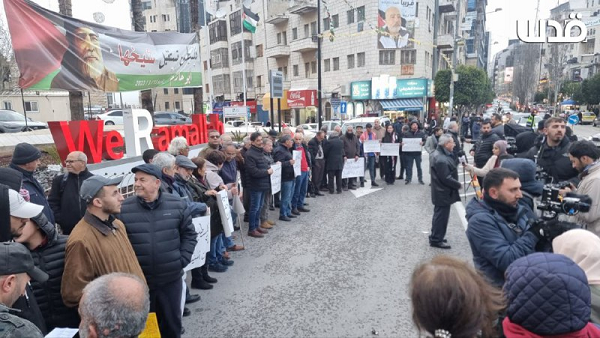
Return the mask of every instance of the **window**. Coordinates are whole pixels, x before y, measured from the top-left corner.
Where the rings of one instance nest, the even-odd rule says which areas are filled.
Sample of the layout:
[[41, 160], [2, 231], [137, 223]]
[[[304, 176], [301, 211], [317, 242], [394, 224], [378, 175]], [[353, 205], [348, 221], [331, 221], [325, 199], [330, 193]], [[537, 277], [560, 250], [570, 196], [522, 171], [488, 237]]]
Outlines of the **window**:
[[339, 70], [339, 57], [335, 57], [337, 58], [333, 58], [333, 70], [335, 71]]
[[316, 61], [312, 61], [314, 62], [311, 62], [311, 71], [313, 74], [317, 73], [317, 65]]
[[210, 44], [212, 44], [219, 41], [227, 41], [227, 25], [225, 21], [221, 20], [217, 20], [209, 25], [209, 36]]
[[256, 46], [256, 56], [259, 57], [263, 57], [263, 45], [261, 44]]
[[154, 16], [149, 16], [151, 24], [152, 23], [154, 22]]
[[152, 8], [151, 1], [144, 1], [140, 4], [142, 4], [142, 10], [144, 10], [151, 9]]
[[283, 41], [283, 45], [287, 45], [287, 31], [283, 31], [282, 34]]
[[325, 18], [324, 20], [323, 18], [323, 23], [324, 31], [326, 31], [330, 29], [330, 18]]
[[298, 65], [293, 65], [293, 75], [294, 77], [298, 77], [299, 75], [299, 69]]
[[183, 92], [184, 95], [193, 95], [194, 93], [194, 88], [183, 88], [182, 92]]
[[310, 64], [311, 63], [307, 62], [305, 64], [305, 78], [309, 78], [310, 76]]
[[174, 88], [174, 94], [179, 94], [179, 88]]
[[[240, 64], [242, 61], [242, 43], [243, 42], [240, 41], [236, 42], [231, 45], [232, 53], [232, 64], [237, 65], [235, 64]], [[252, 43], [250, 40], [244, 40], [245, 53], [244, 58], [247, 63], [250, 59], [251, 61], [250, 52], [250, 47]]]
[[12, 102], [8, 101], [4, 101], [3, 104], [3, 109], [10, 110], [12, 110]]
[[228, 74], [225, 74], [221, 75], [213, 76], [213, 93], [216, 95], [222, 95], [226, 93], [228, 94], [231, 93], [230, 75]]
[[330, 61], [332, 60], [328, 59], [325, 59], [324, 62], [324, 72], [329, 72], [330, 70]]
[[228, 58], [229, 58], [228, 54], [229, 52], [227, 48], [218, 48], [220, 49], [212, 50], [211, 53], [211, 67], [215, 69], [219, 69], [225, 67], [229, 67], [229, 65]]
[[425, 64], [427, 68], [430, 64], [430, 55], [426, 50], [425, 53]]
[[168, 102], [165, 102], [165, 110], [169, 110], [170, 108], [170, 102], [166, 101]]
[[230, 14], [229, 18], [230, 24], [230, 31], [231, 36], [237, 35], [237, 34], [241, 33], [242, 29], [241, 24], [241, 10], [239, 10], [235, 12], [231, 14]]
[[162, 14], [162, 18], [164, 22], [166, 22], [170, 21], [170, 16], [167, 14]]
[[401, 64], [415, 64], [416, 62], [416, 50], [402, 50], [401, 53]]
[[168, 89], [169, 88], [164, 88], [163, 91], [165, 95], [168, 95], [169, 94]]
[[292, 31], [292, 40], [297, 40], [298, 38], [298, 32], [297, 28], [293, 28]]
[[283, 68], [283, 77], [284, 81], [287, 81], [288, 77], [288, 68], [289, 67], [285, 66]]
[[108, 114], [108, 116], [115, 117], [122, 117], [123, 115], [123, 111], [119, 110], [115, 111], [114, 111]]
[[338, 28], [339, 26], [339, 15], [337, 14], [332, 16], [332, 24], [333, 28]]
[[352, 55], [347, 55], [347, 59], [348, 69], [353, 69], [355, 65], [355, 57], [352, 53]]
[[25, 103], [25, 107], [27, 112], [39, 112], [38, 105], [37, 101], [26, 101]]
[[354, 9], [352, 9], [347, 11], [347, 24], [355, 23], [354, 22], [355, 20]]
[[309, 26], [310, 25], [306, 24], [304, 26], [304, 38], [308, 38], [309, 36]]
[[395, 63], [395, 50], [381, 50], [383, 51], [379, 51], [379, 64], [382, 65], [394, 65]]
[[178, 101], [176, 101], [175, 104], [175, 108], [176, 110], [180, 110], [181, 108], [181, 103]]
[[361, 6], [356, 9], [357, 13], [357, 22], [365, 21], [365, 6]]
[[281, 33], [277, 33], [277, 44], [280, 45], [282, 44], [282, 35]]
[[317, 35], [317, 23], [318, 22], [314, 21], [313, 22], [312, 21], [310, 25], [311, 31], [311, 36], [313, 36]]
[[257, 86], [258, 87], [262, 87], [262, 78], [261, 76], [257, 76], [256, 80]]
[[364, 67], [366, 63], [366, 59], [365, 52], [361, 52], [363, 53], [357, 53], [357, 67]]

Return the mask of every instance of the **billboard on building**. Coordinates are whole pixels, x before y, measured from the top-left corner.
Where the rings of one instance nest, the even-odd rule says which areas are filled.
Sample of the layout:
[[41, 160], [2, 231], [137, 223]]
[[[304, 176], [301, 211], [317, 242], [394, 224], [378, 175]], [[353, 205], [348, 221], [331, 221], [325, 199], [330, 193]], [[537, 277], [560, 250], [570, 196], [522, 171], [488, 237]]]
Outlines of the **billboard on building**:
[[172, 32], [164, 33], [153, 33], [135, 32], [104, 26], [67, 17], [43, 8], [28, 0], [5, 0], [4, 4], [15, 57], [20, 73], [19, 84], [20, 88], [43, 89], [56, 89], [111, 92], [139, 90], [160, 87], [201, 87], [201, 66], [198, 43], [195, 33], [185, 34]]
[[414, 31], [418, 24], [418, 20], [416, 13], [417, 2], [413, 1], [391, 0], [379, 0], [378, 23], [378, 48], [383, 49], [414, 48]]
[[504, 83], [509, 83], [513, 81], [513, 72], [514, 68], [512, 67], [506, 67], [504, 71]]

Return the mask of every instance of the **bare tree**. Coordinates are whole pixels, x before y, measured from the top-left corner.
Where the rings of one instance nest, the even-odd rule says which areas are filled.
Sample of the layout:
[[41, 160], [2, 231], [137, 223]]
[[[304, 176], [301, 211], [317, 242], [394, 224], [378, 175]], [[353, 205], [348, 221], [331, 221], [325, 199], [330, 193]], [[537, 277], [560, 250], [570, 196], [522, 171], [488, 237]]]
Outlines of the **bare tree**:
[[[80, 91], [74, 91], [70, 90], [69, 93], [70, 108], [71, 114], [71, 120], [84, 120], [84, 110], [83, 93]], [[58, 0], [60, 14], [67, 16], [72, 17], [72, 5], [71, 0]]]
[[539, 45], [535, 44], [521, 44], [515, 48], [515, 58], [513, 74], [513, 81], [512, 85], [513, 91], [513, 97], [516, 96], [521, 105], [525, 105], [532, 100], [537, 84], [536, 70], [540, 61]]
[[13, 53], [10, 35], [2, 19], [0, 17], [0, 91], [9, 90], [15, 86], [18, 73], [18, 69], [16, 63]]

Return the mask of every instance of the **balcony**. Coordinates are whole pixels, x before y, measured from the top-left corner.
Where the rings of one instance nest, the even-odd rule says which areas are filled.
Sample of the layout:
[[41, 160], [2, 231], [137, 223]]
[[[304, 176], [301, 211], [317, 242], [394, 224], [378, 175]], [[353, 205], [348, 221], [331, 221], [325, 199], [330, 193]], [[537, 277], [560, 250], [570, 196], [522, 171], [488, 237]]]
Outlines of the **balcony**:
[[273, 47], [271, 47], [266, 49], [266, 57], [278, 59], [276, 58], [282, 58], [289, 57], [290, 55], [290, 46], [288, 45], [277, 45]]
[[314, 12], [317, 10], [317, 6], [316, 2], [310, 1], [298, 1], [296, 4], [291, 7], [290, 6], [289, 12], [293, 14], [302, 15], [308, 14], [309, 13]]
[[453, 48], [453, 36], [449, 34], [445, 34], [447, 35], [442, 35], [438, 36], [438, 49], [444, 49]]
[[455, 5], [455, 1], [451, 0], [440, 0], [439, 7], [439, 13], [443, 14], [444, 13], [448, 13], [453, 12], [456, 10]]
[[270, 17], [266, 20], [266, 24], [267, 23], [275, 25], [286, 23], [289, 21], [289, 17], [287, 15], [283, 14], [277, 14]]
[[290, 44], [290, 50], [293, 52], [299, 52], [301, 53], [315, 51], [317, 50], [317, 43], [312, 41], [314, 40], [311, 37], [292, 41]]

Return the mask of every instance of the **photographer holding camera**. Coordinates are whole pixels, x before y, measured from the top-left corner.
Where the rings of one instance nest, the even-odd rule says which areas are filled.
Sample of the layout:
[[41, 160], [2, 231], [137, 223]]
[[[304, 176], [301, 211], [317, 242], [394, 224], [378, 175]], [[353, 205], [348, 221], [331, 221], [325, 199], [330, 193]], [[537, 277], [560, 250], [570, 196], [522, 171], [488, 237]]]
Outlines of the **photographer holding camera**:
[[588, 195], [591, 199], [591, 206], [589, 212], [583, 213], [579, 213], [572, 217], [572, 220], [581, 224], [587, 225], [588, 229], [598, 235], [600, 235], [600, 210], [599, 206], [600, 196], [600, 151], [595, 144], [589, 141], [583, 140], [572, 143], [569, 149], [569, 157], [573, 167], [580, 173], [579, 177], [581, 180], [576, 190], [573, 185], [570, 190], [568, 187], [565, 191], [573, 191], [581, 195]]

